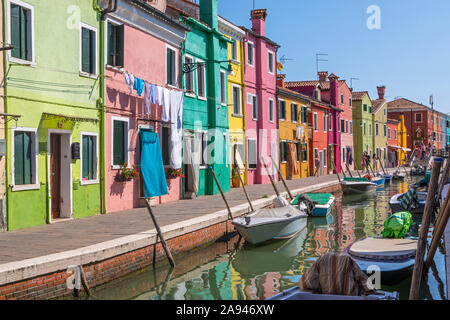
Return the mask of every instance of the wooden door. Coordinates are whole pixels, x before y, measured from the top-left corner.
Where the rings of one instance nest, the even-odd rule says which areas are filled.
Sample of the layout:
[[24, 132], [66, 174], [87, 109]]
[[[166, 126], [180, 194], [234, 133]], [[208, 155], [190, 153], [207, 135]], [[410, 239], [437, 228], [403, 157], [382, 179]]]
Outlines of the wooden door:
[[50, 177], [51, 199], [51, 211], [52, 219], [60, 218], [61, 208], [61, 135], [57, 134], [50, 134]]

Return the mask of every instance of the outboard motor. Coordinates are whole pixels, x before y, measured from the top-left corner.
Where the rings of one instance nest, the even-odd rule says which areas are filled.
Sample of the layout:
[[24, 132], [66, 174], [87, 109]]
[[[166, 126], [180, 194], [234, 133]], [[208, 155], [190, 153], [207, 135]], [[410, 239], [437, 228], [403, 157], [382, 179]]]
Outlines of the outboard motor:
[[314, 203], [311, 198], [306, 195], [300, 194], [297, 199], [298, 199], [297, 205], [299, 210], [301, 210], [305, 212], [308, 216], [310, 216], [314, 213], [313, 212], [315, 206]]

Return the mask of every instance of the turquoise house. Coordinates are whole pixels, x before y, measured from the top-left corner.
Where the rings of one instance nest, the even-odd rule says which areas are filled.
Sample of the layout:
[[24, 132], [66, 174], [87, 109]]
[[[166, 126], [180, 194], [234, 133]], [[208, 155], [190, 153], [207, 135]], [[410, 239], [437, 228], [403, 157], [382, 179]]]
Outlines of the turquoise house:
[[[181, 53], [181, 86], [185, 91], [183, 108], [184, 154], [184, 172], [183, 193], [185, 198], [189, 198], [194, 195], [208, 195], [217, 194], [219, 190], [209, 169], [212, 168], [223, 191], [226, 192], [230, 190], [230, 168], [227, 150], [229, 150], [227, 85], [228, 81], [228, 43], [232, 42], [220, 32], [218, 26], [218, 8], [217, 0], [200, 0], [200, 6], [193, 3], [183, 2], [179, 12], [179, 19], [192, 29], [187, 34], [184, 48]], [[169, 1], [175, 7], [182, 4], [178, 1]]]

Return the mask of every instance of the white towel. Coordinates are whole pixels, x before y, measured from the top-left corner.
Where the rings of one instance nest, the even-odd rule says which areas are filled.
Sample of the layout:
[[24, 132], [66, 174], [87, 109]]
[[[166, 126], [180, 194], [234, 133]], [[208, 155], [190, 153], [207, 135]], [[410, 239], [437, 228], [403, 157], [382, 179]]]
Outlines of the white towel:
[[151, 92], [151, 84], [145, 82], [144, 94], [145, 108], [145, 113], [148, 115], [152, 114], [151, 113]]
[[163, 95], [162, 104], [163, 108], [162, 113], [162, 121], [169, 122], [167, 121], [171, 120], [170, 115], [171, 93], [171, 90], [167, 89], [168, 88], [163, 88]]
[[182, 91], [170, 90], [170, 106], [171, 128], [171, 145], [170, 164], [173, 169], [180, 169], [182, 165], [182, 120], [183, 98], [184, 96]]
[[129, 87], [130, 94], [132, 94], [134, 85], [134, 76], [126, 71], [123, 74], [126, 83]]
[[158, 102], [159, 105], [163, 105], [163, 92], [164, 88], [159, 86], [157, 86], [157, 90]]

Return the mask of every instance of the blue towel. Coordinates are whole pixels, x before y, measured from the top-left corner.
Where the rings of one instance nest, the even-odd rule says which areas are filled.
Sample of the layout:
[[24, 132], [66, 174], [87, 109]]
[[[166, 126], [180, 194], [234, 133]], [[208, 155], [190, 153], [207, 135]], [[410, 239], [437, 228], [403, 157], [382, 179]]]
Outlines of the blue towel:
[[153, 84], [151, 86], [151, 102], [152, 104], [156, 104], [157, 102], [157, 86]]
[[153, 132], [150, 130], [141, 129], [139, 133], [141, 144], [141, 170], [144, 186], [145, 197], [148, 198], [160, 196], [168, 194], [168, 191], [161, 150], [158, 134]]
[[136, 90], [139, 96], [141, 96], [144, 89], [145, 82], [142, 79], [135, 77], [134, 86], [134, 90]]

